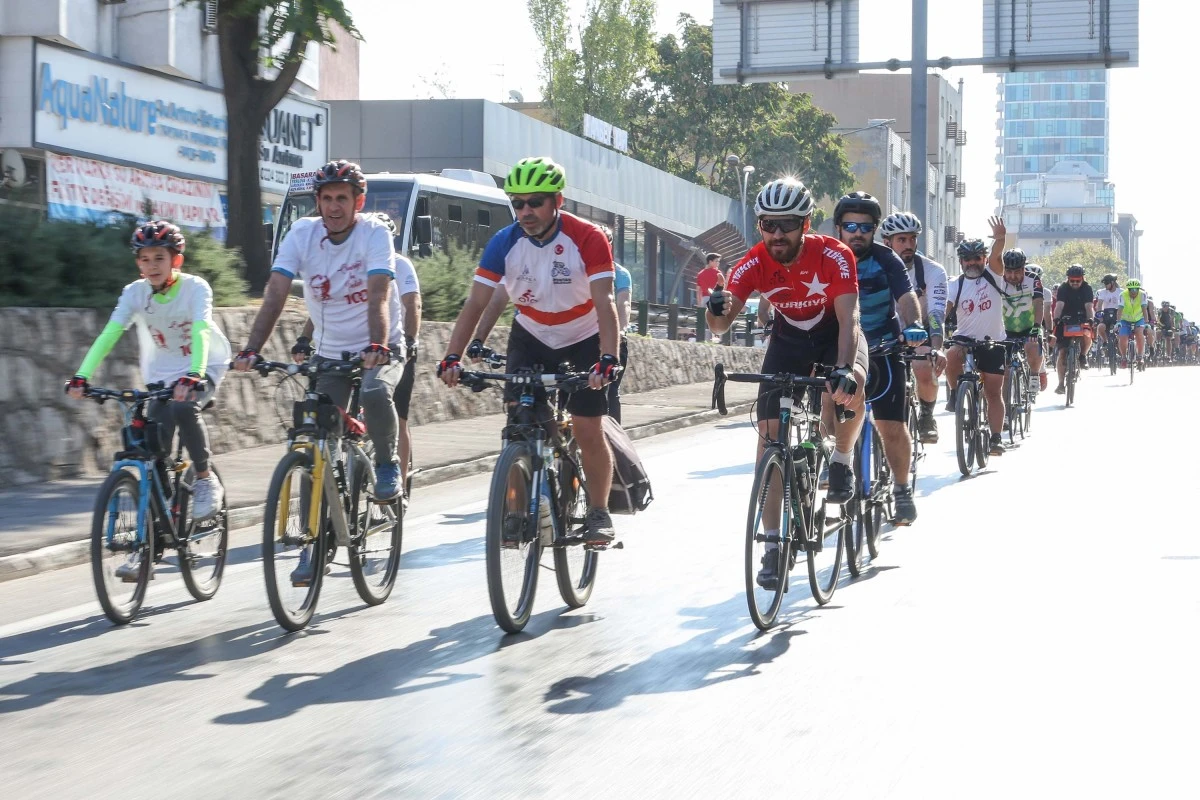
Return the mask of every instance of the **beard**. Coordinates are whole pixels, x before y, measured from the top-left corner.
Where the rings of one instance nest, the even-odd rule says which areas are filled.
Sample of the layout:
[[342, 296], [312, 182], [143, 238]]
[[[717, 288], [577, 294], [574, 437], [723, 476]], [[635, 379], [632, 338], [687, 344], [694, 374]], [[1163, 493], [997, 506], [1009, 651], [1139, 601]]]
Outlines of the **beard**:
[[854, 254], [857, 260], [861, 261], [870, 257], [871, 253], [871, 249], [872, 241], [867, 241], [856, 240], [852, 243], [847, 243]]
[[768, 251], [775, 260], [782, 265], [787, 266], [794, 262], [800, 251], [803, 239], [794, 245], [786, 240], [780, 244], [772, 243], [768, 245]]

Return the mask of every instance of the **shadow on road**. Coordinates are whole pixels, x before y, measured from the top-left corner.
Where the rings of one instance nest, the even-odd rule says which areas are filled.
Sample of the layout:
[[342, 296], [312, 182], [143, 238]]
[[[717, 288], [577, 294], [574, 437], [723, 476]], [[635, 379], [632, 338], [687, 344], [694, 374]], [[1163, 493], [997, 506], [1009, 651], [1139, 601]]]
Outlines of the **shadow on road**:
[[[0, 639], [0, 667], [27, 662], [12, 659], [15, 656], [43, 651], [88, 640], [113, 631], [116, 627], [101, 613], [86, 618], [66, 621]], [[144, 606], [137, 618], [129, 627], [139, 627], [145, 624], [145, 620], [183, 607], [194, 605], [195, 601], [189, 599], [168, 604]], [[0, 688], [0, 694], [4, 694], [4, 690]]]
[[706, 470], [699, 470], [690, 472], [688, 478], [705, 479], [709, 479], [744, 474], [752, 474], [756, 466], [754, 462], [747, 462], [747, 463], [728, 466]]
[[250, 724], [286, 718], [308, 706], [367, 701], [393, 697], [481, 678], [480, 674], [453, 672], [448, 668], [473, 661], [502, 649], [535, 639], [547, 631], [590, 623], [599, 618], [592, 615], [561, 616], [565, 609], [560, 608], [533, 616], [526, 633], [503, 637], [498, 643], [498, 633], [493, 616], [486, 615], [430, 631], [428, 637], [403, 647], [374, 653], [323, 673], [307, 672], [286, 673], [273, 676], [248, 694], [248, 699], [260, 703], [256, 707], [219, 715], [213, 721], [219, 724]]
[[423, 569], [447, 565], [481, 561], [485, 558], [484, 537], [474, 537], [455, 542], [447, 542], [402, 552], [400, 566], [401, 570], [410, 569]]
[[793, 638], [806, 632], [794, 627], [796, 619], [764, 633], [747, 632], [733, 639], [728, 637], [749, 625], [744, 595], [738, 594], [731, 599], [715, 605], [681, 610], [679, 614], [691, 618], [682, 624], [683, 629], [700, 630], [700, 634], [680, 644], [658, 652], [641, 662], [621, 665], [593, 676], [571, 676], [555, 682], [543, 696], [550, 712], [560, 714], [580, 714], [607, 710], [618, 706], [630, 696], [690, 691], [757, 674], [760, 666], [775, 660], [787, 651]]

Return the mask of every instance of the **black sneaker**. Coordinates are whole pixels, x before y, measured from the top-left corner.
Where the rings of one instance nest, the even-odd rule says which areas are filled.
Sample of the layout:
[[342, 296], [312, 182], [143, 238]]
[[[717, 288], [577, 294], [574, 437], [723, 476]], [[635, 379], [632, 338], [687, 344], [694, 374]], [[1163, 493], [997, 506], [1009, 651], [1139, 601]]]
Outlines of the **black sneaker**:
[[772, 591], [776, 590], [778, 586], [778, 550], [773, 548], [766, 551], [761, 560], [761, 567], [756, 580], [759, 586], [765, 590]]
[[1001, 434], [997, 433], [993, 433], [991, 436], [990, 445], [990, 454], [994, 456], [1000, 456], [1004, 455], [1005, 451]]
[[585, 544], [608, 544], [616, 539], [610, 514], [606, 509], [592, 508], [588, 513], [583, 531], [584, 540]]
[[1062, 384], [1060, 384], [1055, 388], [1054, 393], [1058, 395], [1064, 395], [1066, 392], [1065, 386]]
[[945, 410], [950, 413], [955, 413], [955, 408], [953, 399], [947, 400]]
[[939, 434], [936, 421], [931, 413], [923, 412], [919, 415], [917, 425], [919, 438], [922, 443], [936, 444], [939, 438]]
[[1082, 369], [1089, 369], [1089, 362], [1088, 357], [1086, 353], [1081, 352], [1079, 356], [1079, 364]]
[[917, 517], [917, 513], [911, 488], [907, 486], [896, 486], [894, 490], [895, 512], [893, 523], [898, 526], [904, 526], [911, 525]]
[[835, 462], [830, 462], [830, 481], [826, 499], [832, 503], [845, 503], [851, 500], [855, 493], [855, 477], [851, 466]]

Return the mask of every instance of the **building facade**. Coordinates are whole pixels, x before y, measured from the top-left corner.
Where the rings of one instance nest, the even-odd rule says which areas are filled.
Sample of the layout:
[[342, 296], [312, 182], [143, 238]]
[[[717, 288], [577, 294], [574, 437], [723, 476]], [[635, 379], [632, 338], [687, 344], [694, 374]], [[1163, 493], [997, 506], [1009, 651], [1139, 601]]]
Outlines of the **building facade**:
[[[216, 2], [183, 3], [179, 0], [128, 0], [119, 4], [97, 0], [45, 0], [35, 3], [0, 3], [0, 148], [6, 169], [0, 202], [18, 202], [46, 210], [51, 218], [101, 221], [119, 215], [142, 217], [148, 203], [153, 213], [192, 229], [208, 228], [221, 237], [226, 226], [224, 192], [229, 127], [238, 124], [225, 113], [215, 20]], [[328, 158], [328, 108], [315, 98], [320, 87], [317, 47], [311, 47], [292, 91], [270, 114], [260, 136], [260, 180], [264, 196], [264, 216], [269, 219], [271, 206], [281, 201], [294, 171], [314, 169]]]

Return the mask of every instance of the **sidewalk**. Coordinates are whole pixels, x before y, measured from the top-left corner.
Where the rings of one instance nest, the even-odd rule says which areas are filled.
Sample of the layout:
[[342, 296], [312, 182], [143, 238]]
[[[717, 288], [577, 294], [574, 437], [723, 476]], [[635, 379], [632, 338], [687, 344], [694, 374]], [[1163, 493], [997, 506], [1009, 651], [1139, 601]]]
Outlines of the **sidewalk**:
[[[87, 545], [97, 491], [103, 476], [35, 484], [0, 491], [0, 581], [87, 561]], [[422, 470], [414, 477], [414, 486], [428, 485], [490, 470], [498, 453], [505, 415], [495, 414], [413, 427], [412, 432], [415, 464]], [[710, 410], [712, 384], [705, 382], [622, 396], [623, 423], [633, 439], [643, 438], [715, 419], [717, 412]], [[260, 524], [269, 480], [284, 450], [281, 443], [221, 454], [213, 459], [222, 474], [232, 529]], [[730, 383], [725, 387], [730, 415], [743, 413], [754, 399], [757, 387], [751, 384]]]

